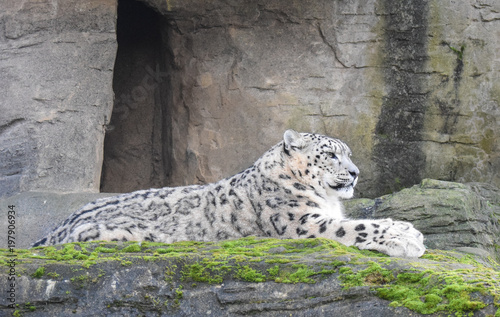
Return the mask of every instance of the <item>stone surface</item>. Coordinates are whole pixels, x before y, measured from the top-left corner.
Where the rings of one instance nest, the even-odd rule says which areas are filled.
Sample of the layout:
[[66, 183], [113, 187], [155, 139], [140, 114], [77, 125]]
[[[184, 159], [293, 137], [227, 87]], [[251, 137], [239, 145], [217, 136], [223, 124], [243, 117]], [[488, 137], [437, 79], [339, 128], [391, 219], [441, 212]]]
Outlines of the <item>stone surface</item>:
[[[500, 186], [499, 125], [500, 84], [498, 80], [500, 43], [500, 7], [496, 0], [458, 0], [453, 3], [432, 0], [420, 1], [356, 0], [342, 1], [310, 0], [291, 2], [282, 0], [228, 1], [209, 1], [120, 0], [121, 13], [117, 17], [116, 0], [56, 1], [9, 1], [2, 5], [0, 43], [2, 49], [0, 89], [1, 195], [6, 196], [22, 191], [82, 192], [87, 191], [126, 192], [141, 188], [212, 182], [241, 171], [279, 140], [286, 128], [322, 133], [344, 139], [352, 148], [361, 173], [357, 197], [375, 197], [417, 184], [425, 177], [458, 182], [485, 182]], [[116, 31], [121, 42], [117, 53]]]
[[[92, 316], [104, 312], [111, 316], [142, 314], [146, 316], [180, 316], [206, 314], [217, 316], [251, 315], [264, 316], [282, 316], [284, 312], [294, 312], [303, 315], [331, 315], [360, 316], [368, 313], [372, 316], [406, 316], [419, 314], [400, 305], [388, 305], [397, 298], [386, 298], [377, 291], [380, 287], [394, 289], [401, 286], [398, 276], [403, 273], [419, 274], [425, 270], [431, 284], [411, 286], [432, 290], [447, 287], [446, 281], [478, 281], [488, 289], [479, 293], [471, 289], [467, 298], [484, 303], [475, 312], [475, 316], [493, 315], [497, 309], [492, 303], [499, 286], [498, 260], [500, 201], [500, 191], [491, 185], [478, 183], [463, 184], [424, 179], [421, 184], [393, 194], [374, 199], [356, 199], [345, 202], [347, 214], [353, 218], [387, 218], [410, 221], [425, 234], [425, 244], [429, 249], [421, 259], [404, 259], [390, 258], [375, 252], [361, 251], [324, 240], [264, 240], [249, 238], [234, 242], [204, 243], [183, 242], [172, 245], [160, 245], [148, 243], [93, 243], [72, 247], [57, 246], [58, 252], [54, 252], [54, 248], [23, 250], [84, 204], [107, 194], [78, 194], [24, 193], [0, 200], [2, 206], [14, 205], [16, 213], [15, 247], [16, 261], [16, 301], [20, 306], [15, 308], [25, 316], [55, 316], [59, 315]], [[5, 238], [0, 247], [0, 289], [10, 290], [7, 278], [10, 258]], [[15, 311], [8, 308], [7, 296], [0, 299], [0, 314]], [[374, 263], [391, 272], [395, 279], [380, 276]], [[361, 280], [352, 276], [348, 268], [356, 272], [364, 272]], [[35, 272], [43, 266], [44, 272], [39, 278], [34, 277]], [[1, 217], [0, 228], [7, 228], [6, 217]], [[346, 281], [361, 283], [357, 286], [346, 288]], [[432, 316], [448, 316], [451, 312], [445, 311]], [[464, 252], [438, 251], [433, 248], [455, 250]], [[281, 274], [272, 273], [278, 265]], [[415, 309], [416, 305], [408, 302], [407, 307]], [[97, 246], [103, 247], [95, 254]]]
[[391, 218], [410, 222], [424, 234], [425, 239], [424, 243], [428, 248], [450, 250], [464, 250], [483, 256], [491, 256], [500, 260], [500, 255], [498, 248], [500, 244], [500, 190], [488, 184], [472, 183], [464, 184], [424, 179], [420, 184], [393, 194], [374, 199], [357, 199], [345, 202], [346, 215], [353, 218]]
[[[444, 316], [474, 312], [474, 316], [492, 316], [498, 309], [494, 304], [494, 298], [498, 296], [499, 272], [491, 267], [494, 263], [482, 265], [470, 256], [458, 253], [429, 251], [422, 259], [408, 259], [388, 258], [378, 253], [361, 252], [355, 248], [346, 248], [326, 240], [258, 240], [248, 238], [219, 244], [205, 243], [179, 243], [171, 245], [133, 244], [124, 245], [119, 243], [68, 245], [64, 247], [27, 250], [16, 250], [15, 279], [11, 288], [6, 278], [13, 268], [5, 264], [12, 258], [7, 251], [0, 250], [0, 289], [7, 290], [0, 299], [0, 315], [16, 313], [25, 316], [138, 316], [281, 316], [285, 314], [305, 316], [420, 316], [419, 312], [440, 316]], [[12, 297], [19, 306], [9, 307]], [[389, 296], [391, 290], [400, 292]]]
[[459, 0], [451, 8], [447, 2], [435, 1], [300, 1], [290, 5], [289, 1], [212, 2], [143, 0], [167, 18], [162, 27], [165, 64], [170, 86], [163, 107], [169, 109], [164, 140], [171, 145], [165, 155], [166, 182], [174, 185], [210, 182], [238, 172], [249, 165], [270, 146], [277, 142], [286, 128], [323, 133], [343, 139], [351, 146], [361, 171], [358, 193], [360, 197], [375, 197], [417, 184], [426, 177], [463, 182], [479, 181], [499, 184], [498, 128], [500, 87], [496, 79], [499, 71], [498, 54], [500, 47], [500, 24], [498, 2]]
[[109, 121], [112, 108], [113, 93], [111, 87], [116, 47], [115, 22], [116, 16], [116, 0], [71, 1], [14, 1], [2, 1], [0, 17], [0, 73], [0, 145], [0, 196], [11, 195], [21, 191], [37, 190], [66, 192], [97, 191], [101, 175], [104, 127]]
[[[70, 193], [66, 194], [45, 192], [27, 192], [0, 199], [0, 203], [6, 212], [9, 206], [13, 206], [15, 212], [16, 244], [17, 248], [28, 248], [36, 241], [44, 236], [61, 223], [72, 213], [87, 203], [103, 197], [113, 195], [109, 193], [105, 194], [93, 193]], [[0, 219], [0, 232], [4, 237], [7, 231], [8, 223], [7, 213], [5, 212]], [[8, 248], [7, 241], [4, 239], [0, 241], [0, 248]]]

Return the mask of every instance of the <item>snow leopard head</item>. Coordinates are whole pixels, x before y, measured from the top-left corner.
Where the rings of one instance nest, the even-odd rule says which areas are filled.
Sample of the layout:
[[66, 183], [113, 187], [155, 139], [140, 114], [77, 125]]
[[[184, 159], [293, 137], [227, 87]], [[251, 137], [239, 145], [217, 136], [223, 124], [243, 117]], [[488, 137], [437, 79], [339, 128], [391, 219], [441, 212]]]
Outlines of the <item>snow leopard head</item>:
[[347, 145], [341, 140], [317, 134], [299, 133], [293, 130], [288, 130], [284, 133], [283, 142], [283, 154], [286, 158], [292, 173], [305, 184], [323, 187], [328, 195], [334, 195], [341, 198], [351, 198], [358, 180], [359, 170], [355, 164], [350, 160], [351, 151]]

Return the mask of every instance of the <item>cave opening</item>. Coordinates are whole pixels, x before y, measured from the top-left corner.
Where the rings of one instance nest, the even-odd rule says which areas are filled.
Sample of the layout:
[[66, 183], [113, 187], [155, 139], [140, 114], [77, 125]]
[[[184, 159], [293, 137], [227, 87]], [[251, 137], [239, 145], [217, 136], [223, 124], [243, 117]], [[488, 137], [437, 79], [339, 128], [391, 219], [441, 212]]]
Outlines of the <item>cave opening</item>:
[[113, 75], [113, 88], [115, 97], [111, 119], [105, 137], [100, 191], [119, 193], [149, 188], [166, 186], [170, 169], [169, 148], [171, 148], [168, 97], [168, 78], [166, 70], [165, 51], [166, 44], [164, 33], [168, 25], [164, 17], [143, 3], [136, 0], [119, 0], [118, 4], [116, 29], [118, 46]]

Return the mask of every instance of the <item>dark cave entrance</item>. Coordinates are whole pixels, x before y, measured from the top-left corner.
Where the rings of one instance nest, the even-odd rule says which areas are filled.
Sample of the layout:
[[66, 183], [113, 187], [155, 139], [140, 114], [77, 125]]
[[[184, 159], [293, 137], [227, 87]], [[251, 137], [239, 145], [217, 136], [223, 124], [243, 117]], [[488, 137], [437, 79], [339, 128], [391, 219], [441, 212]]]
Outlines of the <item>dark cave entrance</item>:
[[126, 192], [141, 189], [166, 186], [170, 169], [169, 151], [170, 145], [168, 94], [168, 77], [165, 68], [165, 37], [161, 35], [167, 28], [166, 19], [143, 3], [135, 0], [118, 0], [117, 35], [118, 49], [114, 67], [113, 84], [115, 98], [111, 120], [104, 142], [104, 155], [101, 179], [101, 192]]

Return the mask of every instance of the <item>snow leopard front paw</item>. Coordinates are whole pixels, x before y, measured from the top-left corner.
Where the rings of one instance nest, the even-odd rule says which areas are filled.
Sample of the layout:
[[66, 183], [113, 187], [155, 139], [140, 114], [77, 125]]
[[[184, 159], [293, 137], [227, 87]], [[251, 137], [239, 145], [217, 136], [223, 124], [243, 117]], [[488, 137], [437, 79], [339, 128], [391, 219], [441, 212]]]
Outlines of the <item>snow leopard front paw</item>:
[[394, 221], [393, 224], [395, 227], [403, 233], [411, 237], [415, 238], [422, 243], [423, 243], [424, 237], [422, 233], [416, 229], [414, 227], [411, 223], [407, 222], [399, 221]]
[[423, 243], [423, 234], [413, 227], [412, 223], [397, 221], [393, 221], [390, 219], [385, 219], [375, 223], [379, 225], [378, 230], [374, 230], [372, 241], [368, 240], [362, 245], [358, 245], [362, 249], [367, 249], [379, 251], [393, 257], [419, 257], [423, 255], [426, 249]]

